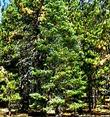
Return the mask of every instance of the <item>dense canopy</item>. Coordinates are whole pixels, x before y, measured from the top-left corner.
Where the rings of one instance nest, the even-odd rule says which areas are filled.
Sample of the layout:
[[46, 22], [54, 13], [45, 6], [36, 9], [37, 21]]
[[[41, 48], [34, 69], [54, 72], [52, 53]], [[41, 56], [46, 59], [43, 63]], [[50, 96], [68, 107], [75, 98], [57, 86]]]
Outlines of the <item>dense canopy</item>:
[[109, 81], [110, 75], [110, 32], [110, 0], [97, 0], [85, 2], [81, 0], [80, 1], [76, 0], [12, 0], [8, 6], [3, 10], [2, 15], [2, 22], [0, 25], [0, 102], [7, 102], [7, 106], [9, 109], [16, 108], [21, 111], [36, 110], [44, 110], [47, 112], [53, 110], [58, 114], [59, 110], [64, 112], [68, 110], [75, 111], [80, 111], [86, 108], [90, 111], [100, 105], [104, 105], [105, 96], [110, 96], [109, 86], [110, 80]]

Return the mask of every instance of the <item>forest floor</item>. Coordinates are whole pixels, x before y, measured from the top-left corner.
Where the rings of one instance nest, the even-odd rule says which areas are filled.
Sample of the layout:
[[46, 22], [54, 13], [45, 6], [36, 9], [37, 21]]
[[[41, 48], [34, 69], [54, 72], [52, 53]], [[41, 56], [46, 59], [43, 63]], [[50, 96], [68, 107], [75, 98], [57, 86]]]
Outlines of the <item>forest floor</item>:
[[[110, 109], [109, 111], [105, 110], [98, 111], [94, 110], [90, 113], [87, 112], [86, 114], [86, 112], [81, 115], [74, 116], [73, 114], [69, 113], [64, 113], [59, 117], [110, 117]], [[56, 117], [54, 113], [50, 114], [49, 114], [46, 116], [44, 115], [42, 116], [42, 113], [40, 116], [39, 113], [35, 115], [29, 115], [26, 113], [15, 113], [10, 116], [6, 113], [8, 113], [8, 109], [6, 108], [0, 108], [0, 117], [50, 117]]]

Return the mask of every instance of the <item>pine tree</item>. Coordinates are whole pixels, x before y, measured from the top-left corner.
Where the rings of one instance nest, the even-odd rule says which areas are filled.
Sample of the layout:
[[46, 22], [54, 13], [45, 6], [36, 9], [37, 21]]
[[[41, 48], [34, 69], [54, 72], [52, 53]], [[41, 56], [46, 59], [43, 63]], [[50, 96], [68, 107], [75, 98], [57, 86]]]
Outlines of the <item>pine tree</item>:
[[[40, 82], [41, 86], [40, 86], [42, 90], [38, 91], [37, 92], [37, 93], [31, 95], [35, 100], [35, 95], [40, 95], [45, 97], [47, 101], [46, 108], [43, 109], [49, 110], [53, 109], [56, 110], [57, 115], [58, 113], [58, 109], [64, 107], [65, 107], [64, 110], [70, 109], [71, 110], [76, 110], [84, 106], [83, 100], [82, 99], [84, 95], [84, 93], [86, 82], [84, 79], [84, 75], [80, 68], [82, 63], [80, 57], [80, 48], [79, 44], [78, 37], [75, 33], [74, 26], [68, 17], [69, 13], [69, 3], [62, 0], [57, 0], [53, 1], [46, 1], [44, 8], [45, 8], [45, 16], [41, 23], [41, 38], [38, 42], [37, 48], [41, 51], [46, 51], [47, 55], [46, 62], [45, 60], [43, 69], [36, 69], [33, 73], [36, 77], [38, 81], [39, 78]], [[77, 3], [76, 6], [78, 5]]]
[[83, 9], [81, 12], [82, 22], [80, 19], [80, 24], [78, 30], [80, 33], [82, 39], [81, 40], [82, 49], [85, 57], [84, 56], [83, 62], [84, 60], [83, 69], [88, 79], [88, 88], [87, 86], [88, 97], [87, 95], [89, 105], [89, 109], [91, 112], [91, 109], [96, 107], [97, 99], [93, 96], [100, 95], [100, 93], [96, 94], [94, 94], [94, 92], [97, 93], [100, 89], [99, 90], [100, 81], [104, 81], [106, 79], [101, 79], [102, 77], [107, 75], [109, 71], [109, 66], [107, 62], [109, 62], [109, 31], [108, 33], [109, 27], [109, 18], [110, 20], [109, 11], [109, 1], [104, 2], [95, 0], [92, 4], [83, 4]]

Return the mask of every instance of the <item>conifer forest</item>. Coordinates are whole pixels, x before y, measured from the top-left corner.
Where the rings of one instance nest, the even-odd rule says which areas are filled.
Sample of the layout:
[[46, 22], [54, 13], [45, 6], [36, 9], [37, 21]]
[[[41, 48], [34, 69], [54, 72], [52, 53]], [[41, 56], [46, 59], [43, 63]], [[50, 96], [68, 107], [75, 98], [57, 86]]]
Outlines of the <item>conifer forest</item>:
[[[14, 113], [25, 113], [33, 117], [48, 117], [50, 113], [55, 115], [50, 117], [79, 117], [84, 114], [91, 114], [106, 115], [106, 114], [110, 116], [110, 0], [10, 0], [8, 4], [5, 0], [0, 0], [0, 59], [0, 112], [7, 109], [6, 114], [2, 117], [19, 117]], [[29, 114], [36, 114], [36, 115], [32, 116]], [[41, 114], [38, 116], [39, 112]], [[87, 115], [83, 117], [88, 117]]]

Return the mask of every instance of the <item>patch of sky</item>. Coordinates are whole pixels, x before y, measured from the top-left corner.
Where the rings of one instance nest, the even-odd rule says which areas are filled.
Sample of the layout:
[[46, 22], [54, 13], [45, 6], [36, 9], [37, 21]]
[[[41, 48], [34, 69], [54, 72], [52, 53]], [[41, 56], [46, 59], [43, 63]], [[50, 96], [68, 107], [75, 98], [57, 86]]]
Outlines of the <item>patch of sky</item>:
[[10, 0], [0, 0], [0, 24], [2, 20], [2, 12], [7, 6], [10, 2]]

